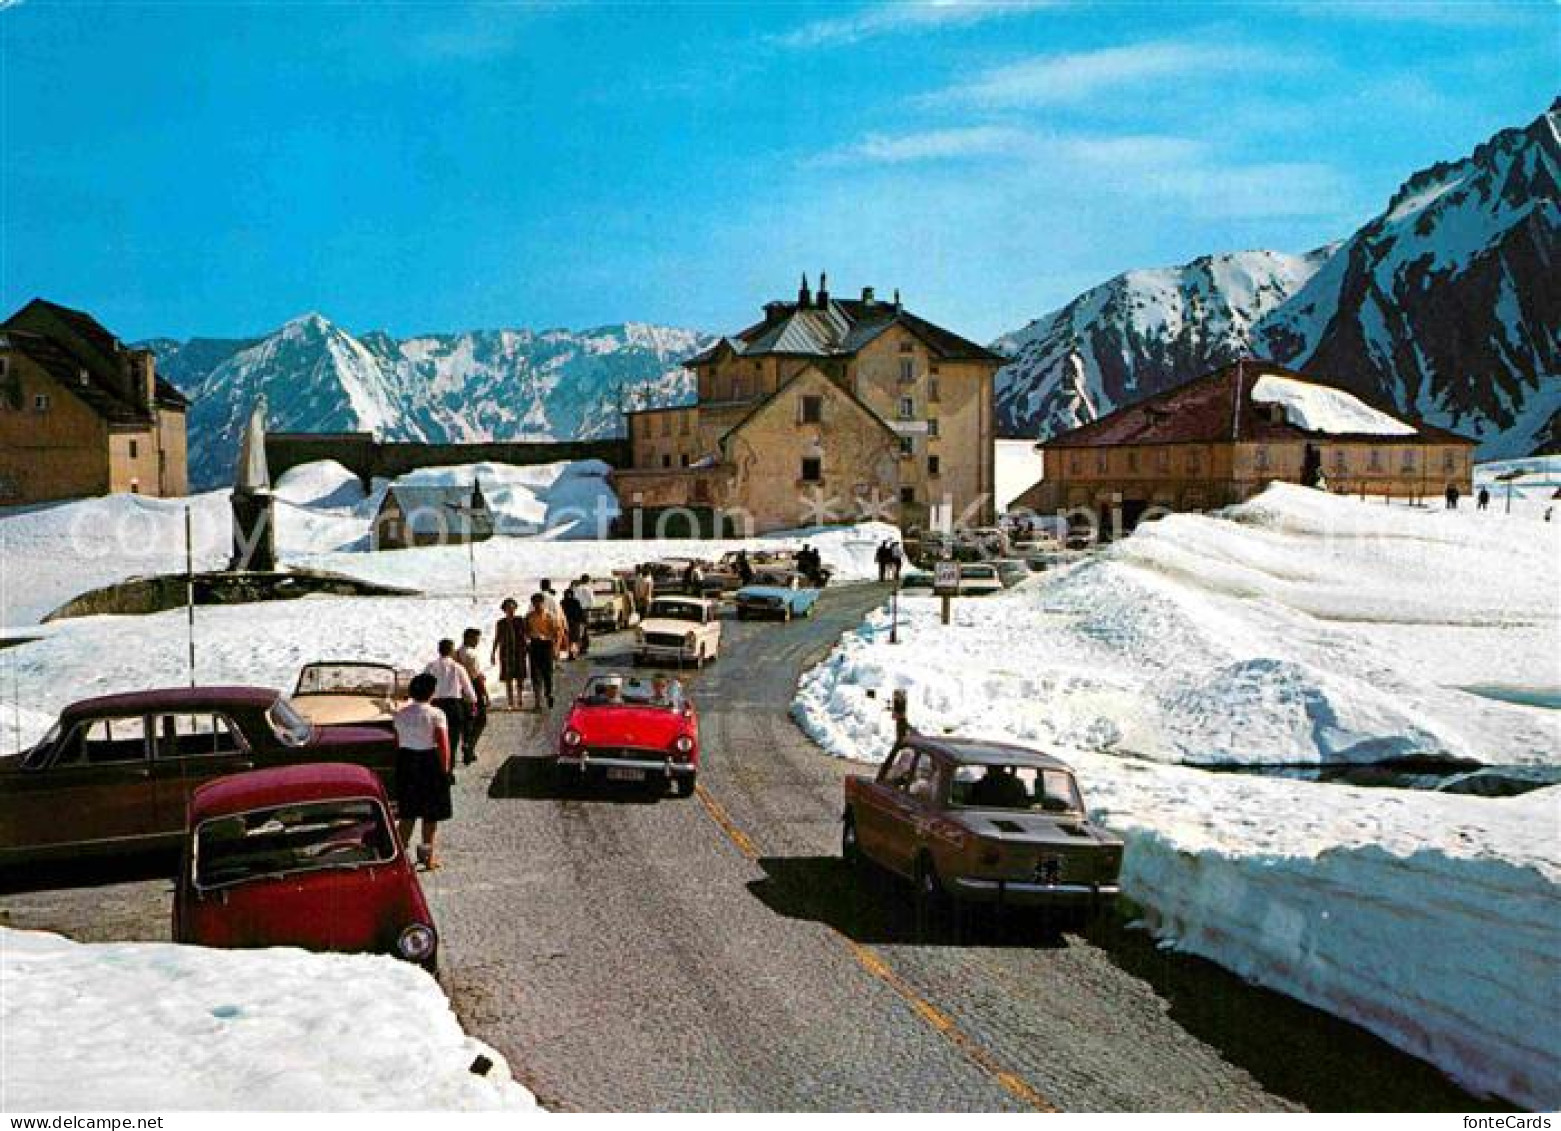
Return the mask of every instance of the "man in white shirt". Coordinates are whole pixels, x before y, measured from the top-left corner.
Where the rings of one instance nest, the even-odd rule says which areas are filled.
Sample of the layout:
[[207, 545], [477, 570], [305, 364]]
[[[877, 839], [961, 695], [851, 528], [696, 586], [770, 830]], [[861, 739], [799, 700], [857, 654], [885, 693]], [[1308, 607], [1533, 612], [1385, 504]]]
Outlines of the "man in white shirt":
[[454, 640], [444, 639], [438, 643], [438, 657], [427, 666], [425, 673], [433, 676], [437, 682], [431, 705], [444, 712], [448, 723], [449, 739], [452, 755], [462, 747], [471, 714], [477, 703], [476, 691], [466, 669], [455, 657]]
[[487, 724], [489, 704], [486, 681], [480, 656], [481, 630], [474, 628], [469, 628], [464, 631], [462, 646], [455, 651], [455, 659], [467, 673], [475, 693], [475, 701], [472, 707], [463, 738], [461, 754], [463, 764], [469, 765], [475, 761], [478, 741]]

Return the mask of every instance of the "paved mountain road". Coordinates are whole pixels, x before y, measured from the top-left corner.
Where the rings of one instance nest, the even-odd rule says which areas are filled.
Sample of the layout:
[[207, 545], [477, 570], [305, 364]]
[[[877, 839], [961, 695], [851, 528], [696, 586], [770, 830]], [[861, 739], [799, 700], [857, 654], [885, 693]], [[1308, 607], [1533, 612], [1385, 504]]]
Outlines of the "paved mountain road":
[[[561, 795], [548, 764], [563, 702], [589, 671], [626, 661], [627, 636], [603, 638], [590, 661], [564, 667], [559, 709], [551, 720], [529, 713], [495, 713], [478, 763], [459, 774], [455, 821], [442, 830], [444, 868], [424, 880], [443, 936], [442, 978], [467, 1029], [498, 1048], [546, 1105], [562, 1109], [1093, 1110], [1415, 1109], [1467, 1110], [1480, 1104], [1429, 1068], [1349, 1025], [1246, 984], [1209, 963], [1157, 950], [1148, 937], [1109, 918], [1084, 935], [1047, 938], [1030, 919], [979, 914], [952, 923], [918, 924], [907, 892], [888, 881], [858, 885], [837, 859], [841, 779], [853, 768], [821, 755], [788, 718], [797, 675], [883, 597], [877, 586], [828, 589], [811, 619], [784, 625], [727, 622], [723, 658], [686, 679], [701, 709], [704, 762], [697, 796], [680, 800], [629, 789]], [[167, 938], [168, 880], [148, 879], [0, 896], [0, 923], [60, 930], [80, 938]]]

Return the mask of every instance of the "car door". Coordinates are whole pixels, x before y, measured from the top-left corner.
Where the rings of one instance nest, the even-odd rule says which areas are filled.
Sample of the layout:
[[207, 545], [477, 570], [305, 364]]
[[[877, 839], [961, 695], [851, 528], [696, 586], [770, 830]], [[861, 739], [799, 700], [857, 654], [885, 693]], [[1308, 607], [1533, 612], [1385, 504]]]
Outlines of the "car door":
[[249, 746], [229, 717], [219, 711], [163, 712], [153, 716], [153, 776], [156, 786], [158, 827], [165, 831], [184, 831], [189, 798], [201, 784], [219, 777], [253, 768], [254, 762]]
[[81, 721], [63, 738], [50, 762], [13, 778], [11, 823], [6, 848], [54, 848], [68, 845], [131, 840], [148, 837], [157, 832], [155, 794], [150, 767], [147, 720], [141, 715], [123, 715]]
[[940, 769], [939, 759], [931, 750], [921, 750], [909, 780], [892, 794], [892, 809], [886, 826], [889, 834], [885, 844], [885, 863], [892, 869], [907, 875], [913, 875], [917, 857], [925, 841], [926, 828], [937, 793]]
[[876, 780], [863, 784], [858, 793], [858, 803], [853, 811], [860, 850], [876, 862], [888, 866], [892, 856], [891, 844], [898, 834], [894, 827], [900, 816], [902, 792], [911, 780], [918, 753], [914, 746], [904, 745], [895, 750], [885, 762]]

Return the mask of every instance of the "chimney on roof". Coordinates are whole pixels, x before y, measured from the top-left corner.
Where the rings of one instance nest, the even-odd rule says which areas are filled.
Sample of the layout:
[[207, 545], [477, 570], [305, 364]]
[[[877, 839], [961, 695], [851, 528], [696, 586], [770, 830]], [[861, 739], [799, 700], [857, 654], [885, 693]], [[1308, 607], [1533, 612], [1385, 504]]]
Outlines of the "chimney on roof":
[[902, 308], [901, 295], [899, 288], [895, 288], [894, 292], [893, 303], [896, 313], [900, 312]]
[[870, 306], [875, 304], [875, 297], [874, 288], [870, 286], [863, 286], [861, 294], [861, 300], [863, 304]]
[[829, 303], [829, 296], [827, 288], [827, 274], [821, 270], [820, 277], [820, 281], [817, 296], [817, 304], [820, 309], [826, 309]]
[[801, 277], [801, 281], [798, 293], [797, 304], [799, 308], [811, 305], [812, 297], [805, 271]]

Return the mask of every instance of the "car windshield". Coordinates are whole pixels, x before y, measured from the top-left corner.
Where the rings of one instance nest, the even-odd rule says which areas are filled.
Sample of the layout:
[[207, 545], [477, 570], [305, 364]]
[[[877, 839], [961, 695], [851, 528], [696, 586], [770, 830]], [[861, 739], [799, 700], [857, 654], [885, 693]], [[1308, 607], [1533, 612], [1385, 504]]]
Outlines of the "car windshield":
[[591, 583], [590, 587], [592, 594], [603, 595], [611, 595], [616, 593], [616, 587], [614, 582], [610, 580], [596, 580]]
[[661, 599], [652, 600], [646, 619], [666, 619], [688, 621], [703, 623], [703, 607], [691, 602]]
[[682, 689], [678, 681], [668, 680], [658, 690], [655, 679], [636, 676], [608, 676], [595, 676], [587, 682], [580, 699], [590, 705], [607, 706], [617, 705], [673, 709], [682, 705]]
[[388, 665], [351, 663], [331, 664], [309, 664], [301, 670], [295, 695], [340, 695], [393, 698], [397, 691], [396, 671]]
[[964, 764], [956, 768], [951, 780], [949, 801], [952, 807], [1057, 813], [1082, 812], [1082, 804], [1072, 774], [1066, 770], [994, 764]]
[[266, 712], [267, 720], [279, 741], [288, 746], [296, 747], [305, 746], [313, 735], [313, 725], [300, 714], [294, 705], [284, 696], [279, 696]]
[[211, 888], [316, 870], [387, 862], [395, 858], [395, 842], [383, 809], [377, 800], [365, 798], [320, 801], [261, 809], [202, 822], [194, 832], [193, 879], [198, 888]]

